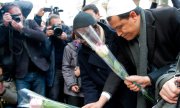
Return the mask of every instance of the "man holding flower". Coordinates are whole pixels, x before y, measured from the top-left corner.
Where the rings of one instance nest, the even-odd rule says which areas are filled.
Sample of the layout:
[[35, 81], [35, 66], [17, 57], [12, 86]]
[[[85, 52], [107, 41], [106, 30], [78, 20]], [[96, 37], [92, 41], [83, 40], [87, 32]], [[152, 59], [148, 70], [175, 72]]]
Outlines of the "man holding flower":
[[[123, 48], [122, 53], [126, 54], [127, 61], [134, 65], [135, 69], [133, 75], [126, 78], [124, 82], [127, 87], [131, 90], [136, 92], [140, 90], [140, 88], [131, 82], [135, 82], [145, 88], [150, 87], [152, 90], [156, 81], [165, 71], [156, 71], [163, 67], [176, 62], [176, 58], [180, 50], [180, 15], [177, 9], [173, 8], [165, 8], [154, 10], [144, 10], [138, 7], [134, 4], [132, 0], [120, 1], [114, 0], [110, 0], [108, 4], [107, 11], [108, 17], [107, 19], [111, 27], [115, 30], [117, 34], [125, 39], [127, 44]], [[112, 73], [109, 77], [103, 90], [113, 95], [115, 90], [117, 90], [117, 86], [120, 85], [121, 79], [115, 77], [118, 77]], [[162, 90], [166, 89], [166, 93], [161, 93], [161, 97], [168, 102], [173, 103], [177, 103], [177, 97], [180, 91], [178, 90], [180, 88], [169, 88], [166, 86]], [[97, 102], [86, 105], [84, 108], [99, 108], [103, 106], [107, 101], [108, 103], [109, 96], [101, 96]], [[137, 93], [137, 101], [137, 106], [131, 108], [145, 108], [152, 107], [144, 98], [141, 94]], [[175, 91], [179, 91], [178, 93], [173, 92]], [[119, 45], [123, 45], [120, 42]], [[172, 82], [171, 85], [175, 85]]]

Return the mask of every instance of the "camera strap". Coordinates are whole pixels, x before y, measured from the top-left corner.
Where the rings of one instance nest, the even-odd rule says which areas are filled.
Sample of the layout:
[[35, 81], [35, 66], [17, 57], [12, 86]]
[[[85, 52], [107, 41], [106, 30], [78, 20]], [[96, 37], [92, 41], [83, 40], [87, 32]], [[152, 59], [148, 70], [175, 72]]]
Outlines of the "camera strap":
[[[23, 45], [22, 48], [20, 51], [16, 52], [13, 50], [13, 38], [14, 38], [13, 34], [13, 30], [11, 27], [9, 30], [9, 49], [11, 53], [10, 56], [14, 57], [13, 56], [13, 54], [18, 55], [22, 53], [23, 51]], [[23, 25], [28, 28], [29, 28], [29, 20], [24, 20], [24, 21]], [[23, 41], [22, 41], [23, 43], [25, 42]], [[11, 59], [13, 59], [12, 57]]]

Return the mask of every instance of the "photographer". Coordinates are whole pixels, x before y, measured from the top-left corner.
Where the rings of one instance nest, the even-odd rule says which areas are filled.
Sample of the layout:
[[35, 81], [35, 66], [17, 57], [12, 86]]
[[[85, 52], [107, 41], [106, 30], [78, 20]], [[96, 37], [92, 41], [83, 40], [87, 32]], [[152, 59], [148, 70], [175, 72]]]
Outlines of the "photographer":
[[[20, 0], [22, 1], [17, 1], [11, 2], [9, 2], [17, 5], [21, 8], [23, 16], [26, 18], [27, 18], [27, 17], [31, 11], [33, 7], [33, 6], [32, 2], [28, 1], [24, 1]], [[0, 11], [1, 11], [2, 6], [6, 4], [5, 2], [4, 4], [0, 2]], [[0, 12], [0, 24], [3, 24], [1, 23], [2, 19], [2, 13]]]
[[[10, 53], [12, 58], [13, 64], [13, 71], [11, 71], [12, 76], [14, 76], [16, 84], [16, 89], [17, 91], [23, 88], [26, 88], [31, 90], [41, 95], [45, 95], [45, 76], [47, 73], [48, 68], [49, 70], [49, 63], [48, 59], [49, 47], [50, 44], [48, 39], [46, 35], [41, 31], [39, 25], [38, 27], [37, 23], [32, 20], [25, 20], [20, 9], [17, 5], [10, 3], [9, 4], [5, 4], [2, 9], [3, 9], [4, 13], [3, 14], [3, 26], [0, 26], [0, 32], [1, 36], [0, 41], [0, 47], [4, 47], [5, 50], [9, 50], [9, 55]], [[22, 98], [20, 94], [18, 94], [18, 104], [22, 103]], [[5, 59], [3, 57], [3, 55], [1, 59]]]
[[53, 100], [63, 102], [64, 100], [64, 80], [62, 74], [62, 63], [63, 51], [66, 44], [66, 43], [63, 36], [65, 34], [62, 29], [61, 21], [59, 16], [54, 14], [51, 14], [48, 19], [47, 22], [47, 26], [45, 30], [44, 30], [45, 32], [52, 44], [51, 59], [51, 64], [50, 73], [48, 77], [51, 77], [47, 79], [50, 81], [47, 81], [52, 83], [48, 85], [49, 87], [47, 92], [48, 98], [52, 99]]
[[[59, 12], [63, 12], [62, 11], [61, 9], [60, 11], [58, 7], [53, 7], [55, 8], [40, 8], [38, 12], [34, 17], [34, 19], [39, 26], [43, 26], [41, 25], [42, 21], [42, 17], [44, 16], [45, 12], [50, 12], [49, 18], [51, 15], [57, 15], [59, 18], [61, 20], [60, 17], [59, 16]], [[61, 28], [63, 32], [60, 37], [61, 39], [66, 41], [67, 42], [73, 41], [72, 40], [72, 35], [71, 37], [72, 33], [72, 32], [71, 28], [66, 25], [62, 23], [61, 24], [62, 20], [61, 22], [60, 20], [60, 23], [62, 27], [63, 28]]]

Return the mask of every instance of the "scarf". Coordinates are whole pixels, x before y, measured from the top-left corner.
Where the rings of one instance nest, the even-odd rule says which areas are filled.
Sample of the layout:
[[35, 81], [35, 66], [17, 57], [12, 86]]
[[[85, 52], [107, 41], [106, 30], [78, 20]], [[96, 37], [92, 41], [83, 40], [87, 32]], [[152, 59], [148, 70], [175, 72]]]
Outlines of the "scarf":
[[[133, 56], [132, 60], [136, 67], [137, 75], [143, 76], [147, 75], [147, 56], [148, 52], [147, 48], [146, 29], [146, 25], [145, 14], [143, 9], [139, 8], [140, 10], [140, 18], [141, 16], [140, 25], [140, 32], [139, 36], [138, 36], [134, 39], [132, 40], [128, 43], [129, 45], [130, 50]], [[139, 92], [137, 95], [137, 108], [146, 108], [146, 104], [143, 94]]]
[[[148, 56], [147, 39], [146, 27], [146, 23], [145, 14], [144, 10], [140, 8], [141, 11], [140, 12], [141, 19], [140, 24], [140, 34], [138, 39], [139, 43], [139, 52], [140, 50], [139, 54], [140, 53], [139, 58], [139, 62], [138, 66], [139, 65], [137, 69], [137, 75], [146, 76], [147, 74], [147, 70], [148, 60], [147, 56]], [[146, 104], [144, 96], [139, 92], [137, 95], [137, 108], [146, 108]]]

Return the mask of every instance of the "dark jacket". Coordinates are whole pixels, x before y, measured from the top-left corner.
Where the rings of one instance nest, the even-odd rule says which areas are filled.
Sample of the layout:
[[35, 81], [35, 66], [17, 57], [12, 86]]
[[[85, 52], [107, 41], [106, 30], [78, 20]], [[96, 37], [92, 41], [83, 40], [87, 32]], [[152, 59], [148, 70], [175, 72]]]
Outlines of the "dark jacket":
[[[145, 12], [147, 36], [148, 54], [148, 60], [149, 66], [148, 71], [148, 75], [150, 78], [153, 86], [157, 79], [157, 78], [163, 74], [163, 72], [161, 73], [156, 72], [151, 72], [151, 68], [152, 66], [157, 68], [158, 69], [169, 64], [171, 64], [175, 62], [176, 58], [177, 55], [180, 50], [180, 13], [174, 8], [159, 8], [161, 9], [151, 10], [146, 10]], [[117, 86], [120, 85], [121, 80], [118, 76], [113, 73], [111, 73], [108, 78], [105, 85], [104, 90], [112, 94], [118, 89]], [[127, 51], [123, 53], [120, 53], [126, 56], [124, 64], [128, 64], [130, 63], [135, 68], [135, 65], [133, 63], [131, 59], [132, 55], [129, 50], [128, 46], [125, 45], [123, 51]], [[135, 69], [132, 72], [128, 71], [129, 74], [134, 74], [135, 76], [136, 72]], [[135, 106], [131, 108], [136, 108]]]
[[[63, 40], [62, 40], [59, 38], [55, 36], [53, 36], [50, 38], [49, 39], [51, 43], [50, 52], [50, 67], [47, 74], [47, 83], [50, 88], [52, 86], [54, 82], [57, 69], [60, 70], [62, 69], [62, 65], [63, 53], [65, 47], [67, 43]], [[60, 73], [61, 75], [59, 76], [62, 76], [62, 73]]]
[[[57, 69], [60, 70], [62, 69], [62, 65], [63, 53], [64, 49], [67, 44], [67, 41], [63, 40], [56, 36], [51, 36], [49, 39], [51, 44], [50, 51], [50, 68], [47, 74], [47, 82], [49, 87], [51, 87], [52, 86], [54, 82]], [[70, 32], [71, 32], [69, 28], [68, 30], [68, 26], [66, 26], [62, 25], [62, 29], [64, 33], [65, 31], [68, 35], [69, 36], [70, 36]], [[62, 76], [62, 73], [60, 73], [60, 76]], [[46, 27], [44, 30], [45, 33], [46, 29]], [[37, 18], [36, 21], [37, 22], [38, 22]]]
[[[112, 71], [98, 55], [90, 48], [88, 46], [82, 45], [82, 47], [79, 52], [78, 59], [80, 67], [81, 72], [82, 84], [82, 88], [85, 98], [85, 104], [93, 102], [96, 102], [99, 98], [103, 89], [103, 87], [108, 76], [111, 71], [112, 73]], [[112, 31], [105, 25], [101, 23], [99, 23], [102, 28], [104, 29], [105, 33], [106, 45], [109, 46], [110, 49], [113, 49], [113, 45], [116, 35], [116, 33]], [[124, 101], [117, 98], [120, 94], [121, 93], [117, 92], [116, 96], [117, 97], [112, 99], [105, 107], [112, 108], [119, 107], [117, 108], [122, 107], [122, 101]], [[127, 90], [124, 85], [123, 90]], [[126, 96], [122, 94], [121, 94], [122, 96]], [[133, 99], [133, 95], [131, 98]], [[128, 92], [131, 94], [133, 93]], [[120, 87], [119, 85], [118, 87]]]
[[17, 31], [11, 29], [11, 30], [7, 27], [1, 26], [0, 29], [0, 34], [2, 34], [0, 40], [0, 46], [3, 47], [7, 47], [5, 48], [9, 49], [6, 45], [9, 45], [9, 36], [11, 31], [13, 37], [11, 38], [12, 40], [12, 47], [11, 49], [10, 47], [10, 52], [13, 53], [14, 66], [15, 70], [15, 77], [18, 78], [23, 78], [29, 70], [30, 65], [36, 69], [39, 69], [36, 71], [40, 71], [43, 72], [48, 70], [49, 68], [49, 63], [47, 59], [48, 57], [48, 53], [46, 52], [50, 51], [48, 49], [50, 44], [47, 37], [39, 28], [35, 21], [31, 20], [28, 20], [28, 21], [24, 23], [29, 25], [24, 27], [21, 32], [21, 33]]

